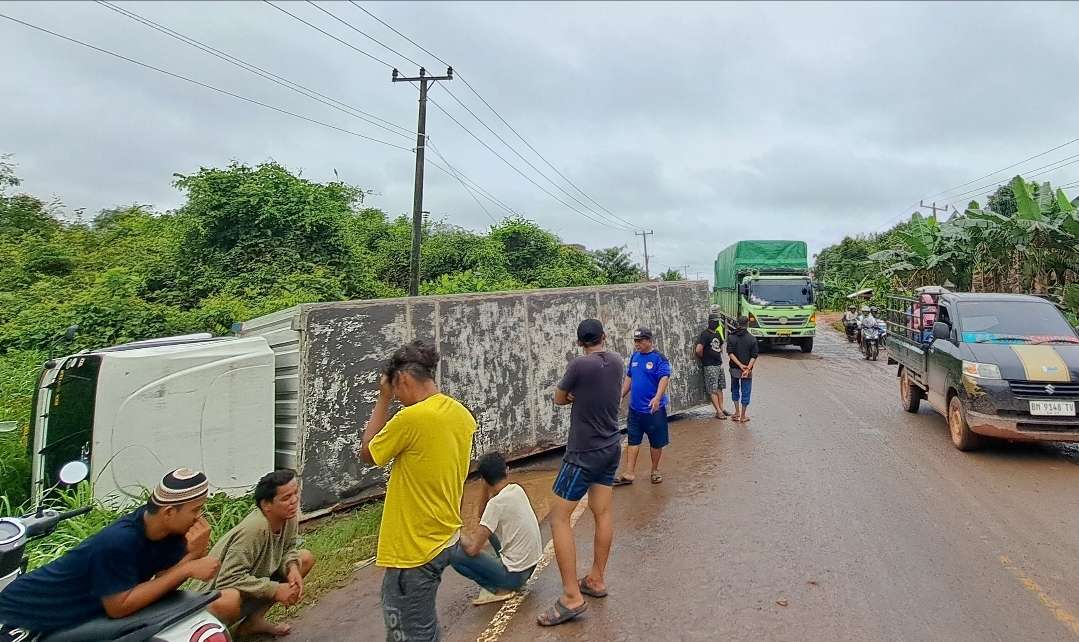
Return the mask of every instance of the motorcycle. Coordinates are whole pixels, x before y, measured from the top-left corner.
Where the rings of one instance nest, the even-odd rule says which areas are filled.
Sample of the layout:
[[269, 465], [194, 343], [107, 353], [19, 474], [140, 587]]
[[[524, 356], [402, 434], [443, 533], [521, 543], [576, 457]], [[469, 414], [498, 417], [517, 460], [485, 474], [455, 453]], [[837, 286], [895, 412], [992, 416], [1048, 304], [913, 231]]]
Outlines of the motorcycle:
[[849, 343], [854, 343], [857, 339], [857, 322], [852, 319], [844, 320], [844, 325], [846, 338]]
[[879, 355], [881, 336], [881, 330], [879, 326], [870, 326], [862, 329], [862, 351], [866, 359], [876, 361]]
[[[127, 642], [232, 642], [227, 628], [206, 610], [209, 604], [218, 598], [220, 593], [206, 594], [177, 590], [157, 602], [128, 617], [115, 619], [101, 617], [73, 628], [51, 632], [36, 639], [40, 642], [73, 642], [89, 640], [123, 640]], [[0, 592], [28, 568], [23, 551], [28, 541], [51, 534], [60, 522], [88, 513], [92, 507], [82, 507], [65, 513], [39, 507], [35, 513], [21, 518], [6, 517], [0, 519]], [[66, 485], [75, 485], [89, 477], [89, 469], [85, 462], [75, 461], [64, 465], [60, 472], [60, 481]]]

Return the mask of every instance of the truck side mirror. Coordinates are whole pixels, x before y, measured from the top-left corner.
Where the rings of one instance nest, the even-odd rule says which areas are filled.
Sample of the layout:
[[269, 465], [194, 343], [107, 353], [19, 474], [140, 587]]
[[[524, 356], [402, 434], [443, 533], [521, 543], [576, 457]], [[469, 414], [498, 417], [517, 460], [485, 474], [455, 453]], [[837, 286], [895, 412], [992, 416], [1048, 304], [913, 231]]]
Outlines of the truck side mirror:
[[739, 291], [742, 296], [748, 296], [749, 294], [749, 286], [745, 284], [743, 284], [739, 287]]
[[940, 321], [934, 323], [932, 330], [932, 335], [934, 339], [951, 340], [951, 329], [948, 324]]

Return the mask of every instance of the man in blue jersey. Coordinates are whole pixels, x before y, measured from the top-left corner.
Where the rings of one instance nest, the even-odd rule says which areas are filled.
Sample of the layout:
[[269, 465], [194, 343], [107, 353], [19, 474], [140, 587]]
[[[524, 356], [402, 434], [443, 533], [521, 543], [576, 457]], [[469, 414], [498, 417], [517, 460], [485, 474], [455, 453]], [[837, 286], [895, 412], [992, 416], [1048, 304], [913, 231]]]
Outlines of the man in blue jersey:
[[667, 414], [666, 410], [669, 402], [666, 392], [671, 374], [671, 367], [668, 359], [654, 348], [653, 332], [647, 328], [640, 328], [634, 332], [634, 350], [622, 388], [622, 397], [630, 396], [627, 420], [628, 452], [625, 472], [616, 480], [615, 485], [625, 485], [634, 482], [638, 455], [644, 436], [648, 437], [651, 456], [651, 481], [654, 485], [663, 481], [659, 468], [662, 450], [669, 442]]

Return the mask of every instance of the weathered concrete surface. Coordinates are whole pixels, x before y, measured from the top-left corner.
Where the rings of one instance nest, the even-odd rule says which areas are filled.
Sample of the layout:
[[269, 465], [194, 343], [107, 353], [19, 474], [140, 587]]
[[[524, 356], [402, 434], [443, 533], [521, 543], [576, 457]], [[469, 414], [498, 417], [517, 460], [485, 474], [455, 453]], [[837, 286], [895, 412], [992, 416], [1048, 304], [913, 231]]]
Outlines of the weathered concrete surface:
[[356, 454], [361, 428], [376, 400], [379, 367], [395, 348], [415, 337], [435, 341], [443, 357], [438, 380], [443, 391], [464, 403], [478, 420], [474, 457], [498, 449], [516, 458], [565, 444], [570, 413], [551, 404], [554, 389], [569, 360], [578, 354], [575, 329], [581, 319], [595, 317], [605, 322], [612, 349], [626, 356], [632, 351], [632, 331], [642, 324], [655, 330], [658, 348], [670, 357], [674, 374], [670, 386], [672, 413], [707, 402], [693, 348], [709, 311], [706, 282], [671, 282], [489, 294], [363, 301], [301, 306], [295, 326], [300, 332], [298, 468], [302, 478], [302, 510], [309, 512], [353, 498], [384, 483], [387, 471], [362, 465]]
[[[551, 630], [537, 627], [533, 618], [556, 598], [560, 589], [556, 566], [548, 565], [499, 639], [507, 641], [804, 640], [1060, 640], [1079, 638], [1079, 519], [1074, 497], [1079, 478], [1079, 447], [1046, 445], [998, 446], [979, 453], [960, 453], [951, 446], [944, 421], [929, 410], [910, 416], [899, 409], [894, 372], [882, 362], [867, 363], [831, 329], [822, 329], [819, 353], [779, 352], [763, 355], [757, 373], [752, 422], [747, 426], [695, 417], [672, 423], [672, 443], [664, 458], [664, 484], [641, 483], [615, 489], [615, 541], [608, 570], [609, 598], [589, 601], [590, 610], [577, 621]], [[370, 568], [360, 579], [296, 622], [291, 640], [383, 640], [378, 601], [380, 571]], [[475, 588], [448, 569], [438, 599], [446, 642], [472, 642], [486, 629], [499, 606], [469, 607]], [[578, 568], [583, 576], [591, 560], [592, 519], [586, 511], [577, 524]]]

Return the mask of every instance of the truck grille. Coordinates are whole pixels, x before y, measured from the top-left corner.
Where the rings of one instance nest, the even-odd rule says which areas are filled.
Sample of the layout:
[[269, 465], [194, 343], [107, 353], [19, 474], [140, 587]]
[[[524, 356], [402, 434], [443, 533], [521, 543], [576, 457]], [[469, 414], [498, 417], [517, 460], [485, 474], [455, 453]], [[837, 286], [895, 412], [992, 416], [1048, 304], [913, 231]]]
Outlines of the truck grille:
[[1079, 398], [1079, 383], [1049, 383], [1025, 381], [1009, 381], [1010, 389], [1016, 396], [1052, 399], [1060, 399]]
[[762, 315], [756, 317], [759, 326], [766, 327], [799, 327], [804, 326], [808, 323], [809, 315], [794, 316], [785, 318], [773, 316], [766, 316]]

